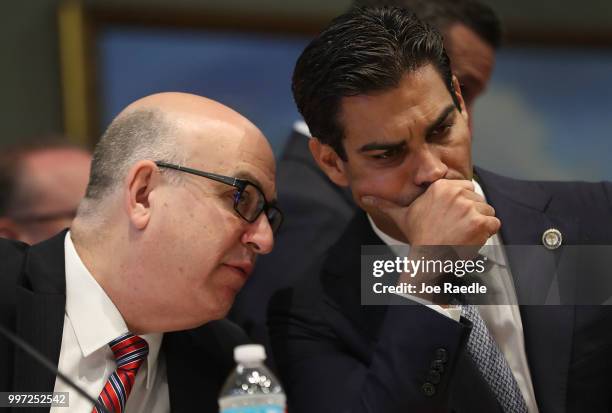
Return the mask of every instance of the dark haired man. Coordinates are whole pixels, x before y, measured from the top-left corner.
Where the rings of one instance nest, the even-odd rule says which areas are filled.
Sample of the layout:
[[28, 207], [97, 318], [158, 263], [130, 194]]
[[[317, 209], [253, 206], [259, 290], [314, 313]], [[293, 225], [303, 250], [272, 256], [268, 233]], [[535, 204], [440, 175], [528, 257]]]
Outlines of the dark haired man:
[[[267, 332], [265, 328], [265, 304], [273, 292], [303, 275], [312, 261], [322, 255], [338, 238], [355, 212], [355, 206], [349, 191], [335, 185], [317, 166], [308, 149], [309, 130], [303, 121], [298, 121], [282, 155], [278, 170], [278, 183], [279, 193], [287, 218], [278, 236], [280, 241], [273, 252], [260, 260], [255, 270], [256, 274], [239, 294], [230, 314], [231, 318], [245, 328], [253, 339], [267, 343]], [[360, 0], [357, 5], [380, 5], [388, 3], [414, 11], [420, 19], [440, 29], [444, 35], [445, 45], [450, 55], [453, 72], [459, 80], [468, 112], [477, 98], [485, 89], [490, 78], [494, 62], [494, 51], [501, 43], [501, 26], [499, 20], [491, 8], [477, 0]]]
[[[499, 279], [498, 294], [509, 299], [495, 304], [522, 302], [549, 290], [542, 264], [558, 258], [560, 244], [608, 244], [612, 241], [611, 184], [519, 182], [477, 168], [476, 180], [470, 153], [471, 136], [466, 108], [457, 78], [452, 75], [439, 32], [421, 23], [411, 12], [397, 8], [367, 8], [354, 10], [335, 19], [302, 53], [294, 70], [293, 89], [295, 100], [314, 137], [309, 143], [314, 159], [336, 185], [349, 188], [360, 209], [339, 240], [296, 286], [274, 295], [269, 314], [270, 334], [276, 362], [288, 392], [290, 409], [295, 412], [557, 412], [608, 411], [612, 405], [610, 393], [612, 364], [606, 355], [612, 342], [609, 330], [612, 314], [607, 308], [498, 305], [479, 306], [457, 305], [450, 301], [437, 306], [419, 297], [391, 297], [402, 302], [413, 301], [415, 305], [361, 306], [361, 246], [373, 244], [490, 246], [486, 256]], [[505, 253], [504, 244], [532, 244], [536, 259]]]
[[[56, 367], [111, 412], [216, 412], [219, 392], [234, 363], [232, 353], [234, 346], [248, 341], [240, 328], [222, 319], [230, 308], [235, 295], [249, 277], [257, 255], [269, 253], [273, 246], [273, 234], [283, 219], [275, 205], [274, 156], [266, 138], [250, 121], [226, 106], [203, 97], [181, 93], [160, 93], [135, 101], [115, 118], [95, 148], [90, 179], [71, 229], [33, 247], [0, 239], [0, 325], [12, 330], [55, 363]], [[23, 352], [0, 337], [0, 392], [68, 392], [71, 411], [92, 412], [92, 403]], [[62, 411], [62, 407], [52, 407], [52, 411]]]

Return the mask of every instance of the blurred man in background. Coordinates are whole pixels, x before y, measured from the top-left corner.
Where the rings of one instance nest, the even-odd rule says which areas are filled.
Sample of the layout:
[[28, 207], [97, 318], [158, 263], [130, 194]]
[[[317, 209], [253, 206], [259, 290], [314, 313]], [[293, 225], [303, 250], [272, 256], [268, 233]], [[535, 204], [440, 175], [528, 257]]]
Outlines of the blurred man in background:
[[[355, 212], [355, 206], [349, 191], [334, 185], [316, 164], [308, 148], [310, 134], [304, 121], [297, 121], [281, 158], [278, 169], [279, 198], [282, 202], [286, 218], [278, 237], [277, 248], [269, 255], [260, 260], [256, 269], [257, 276], [252, 279], [238, 296], [230, 317], [244, 328], [254, 340], [267, 345], [268, 341], [265, 325], [265, 306], [274, 291], [289, 284], [307, 271], [310, 263], [323, 254], [338, 238]], [[468, 112], [470, 112], [477, 97], [484, 92], [490, 79], [494, 64], [494, 53], [501, 43], [501, 23], [491, 8], [476, 0], [362, 0], [355, 3], [361, 6], [393, 5], [411, 10], [423, 21], [436, 27], [443, 33], [453, 72], [457, 76]]]
[[0, 157], [0, 237], [18, 240], [31, 244], [37, 243], [54, 235], [69, 226], [76, 213], [77, 207], [85, 192], [89, 175], [91, 156], [89, 152], [58, 138], [52, 138], [7, 148], [2, 150]]

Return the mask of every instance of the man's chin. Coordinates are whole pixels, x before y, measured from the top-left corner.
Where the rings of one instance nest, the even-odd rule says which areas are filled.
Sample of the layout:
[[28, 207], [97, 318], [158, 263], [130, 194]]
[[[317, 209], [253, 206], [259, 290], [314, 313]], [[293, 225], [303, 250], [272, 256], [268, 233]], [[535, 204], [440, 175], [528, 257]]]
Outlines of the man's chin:
[[186, 329], [199, 327], [211, 321], [219, 320], [226, 317], [234, 302], [235, 298], [235, 291], [229, 288], [223, 288], [213, 297], [207, 299], [203, 306], [200, 306], [192, 321], [188, 324], [191, 325]]
[[215, 299], [215, 308], [213, 311], [214, 319], [221, 319], [226, 317], [232, 306], [235, 300], [236, 294], [239, 292], [234, 289], [229, 287], [222, 287]]

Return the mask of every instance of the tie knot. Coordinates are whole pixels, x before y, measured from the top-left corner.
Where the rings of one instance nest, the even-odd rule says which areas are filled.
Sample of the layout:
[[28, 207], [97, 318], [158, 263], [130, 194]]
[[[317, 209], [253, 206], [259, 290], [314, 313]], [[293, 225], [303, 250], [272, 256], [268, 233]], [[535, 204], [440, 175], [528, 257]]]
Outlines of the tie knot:
[[126, 366], [127, 364], [136, 363], [134, 367], [138, 368], [148, 353], [148, 345], [145, 340], [128, 332], [110, 342], [109, 345], [114, 354], [117, 365], [118, 368]]

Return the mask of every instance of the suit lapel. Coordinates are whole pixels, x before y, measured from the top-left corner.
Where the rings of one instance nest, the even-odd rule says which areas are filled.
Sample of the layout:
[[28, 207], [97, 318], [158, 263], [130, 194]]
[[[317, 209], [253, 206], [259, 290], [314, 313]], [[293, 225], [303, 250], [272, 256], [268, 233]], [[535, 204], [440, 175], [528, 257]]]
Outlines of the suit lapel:
[[566, 412], [566, 393], [570, 362], [574, 321], [574, 306], [537, 305], [554, 299], [554, 291], [557, 262], [564, 247], [552, 251], [545, 248], [541, 240], [543, 232], [551, 227], [562, 231], [564, 245], [579, 243], [579, 232], [577, 223], [562, 221], [552, 211], [556, 210], [554, 198], [545, 192], [538, 182], [520, 182], [497, 176], [489, 172], [478, 169], [477, 173], [488, 201], [496, 209], [496, 214], [502, 223], [501, 234], [504, 242], [519, 302], [529, 304], [520, 306], [526, 350], [536, 398], [541, 411]]
[[218, 399], [222, 386], [234, 367], [233, 352], [235, 346], [248, 343], [249, 339], [241, 329], [232, 323], [224, 319], [210, 322], [201, 327], [192, 330], [169, 333], [164, 334], [162, 348], [166, 361], [171, 411], [175, 413], [196, 411], [209, 412], [218, 411]]
[[[53, 238], [30, 248], [26, 256], [23, 271], [17, 287], [17, 298], [16, 329], [17, 335], [33, 346], [56, 365], [59, 361], [65, 309], [65, 283], [64, 244], [65, 231]], [[19, 350], [15, 351], [14, 388], [23, 391], [53, 391], [55, 382], [55, 375], [43, 367], [30, 356]]]
[[217, 409], [215, 397], [209, 389], [216, 388], [216, 384], [211, 381], [209, 366], [203, 365], [201, 355], [197, 351], [195, 344], [187, 332], [164, 333], [162, 349], [166, 359], [166, 367], [171, 411], [177, 413], [195, 411], [213, 411]]
[[384, 245], [383, 241], [374, 233], [364, 211], [358, 211], [340, 239], [330, 250], [324, 263], [321, 278], [326, 300], [330, 306], [335, 307], [351, 321], [358, 330], [371, 339], [375, 339], [386, 310], [386, 306], [361, 305], [361, 246], [376, 245]]

